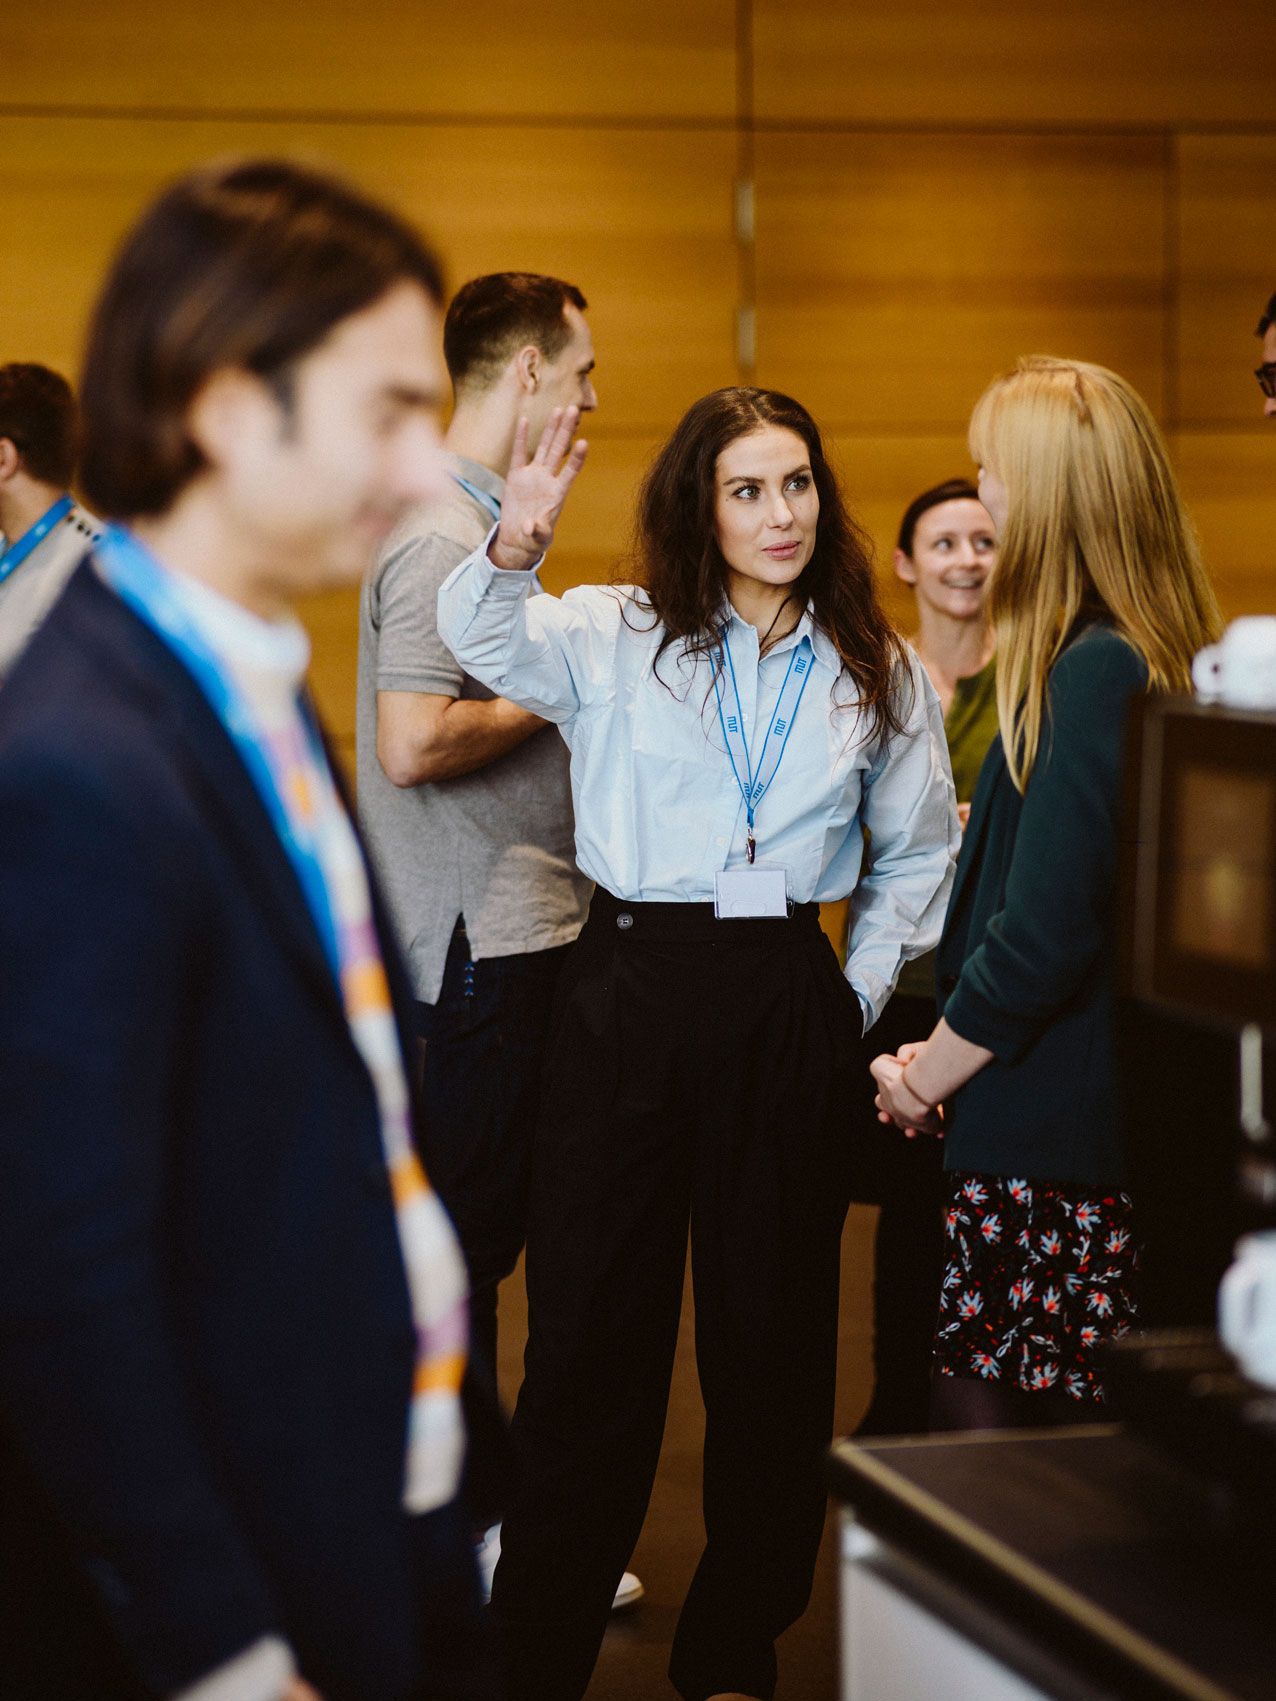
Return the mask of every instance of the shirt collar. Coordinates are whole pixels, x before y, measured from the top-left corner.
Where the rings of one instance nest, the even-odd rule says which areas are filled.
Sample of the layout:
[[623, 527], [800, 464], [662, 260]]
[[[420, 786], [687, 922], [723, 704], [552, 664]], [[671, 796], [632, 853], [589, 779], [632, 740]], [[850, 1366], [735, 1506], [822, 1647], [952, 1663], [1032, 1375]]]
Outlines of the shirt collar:
[[821, 627], [816, 623], [809, 607], [796, 630], [799, 635], [810, 633], [815, 659], [831, 671], [835, 677], [843, 671], [844, 663], [834, 644]]
[[310, 642], [304, 627], [293, 615], [267, 621], [198, 580], [166, 567], [174, 591], [208, 648], [229, 668], [251, 699], [258, 703], [292, 701], [302, 683], [310, 658]]
[[[836, 648], [815, 620], [812, 605], [808, 604], [792, 631], [774, 645], [768, 652], [768, 656], [782, 654], [796, 647], [805, 636], [810, 639], [814, 657], [836, 677], [842, 671], [843, 662]], [[756, 635], [753, 627], [742, 619], [729, 600], [725, 600], [724, 611], [729, 625], [734, 625], [741, 631]]]

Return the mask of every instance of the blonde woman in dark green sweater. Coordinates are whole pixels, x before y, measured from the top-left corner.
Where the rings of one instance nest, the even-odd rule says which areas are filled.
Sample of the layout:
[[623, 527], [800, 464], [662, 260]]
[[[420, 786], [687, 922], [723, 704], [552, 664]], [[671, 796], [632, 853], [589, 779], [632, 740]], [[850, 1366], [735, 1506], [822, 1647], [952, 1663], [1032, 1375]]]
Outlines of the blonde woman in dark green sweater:
[[936, 1428], [979, 1428], [1092, 1419], [1104, 1410], [1097, 1346], [1133, 1319], [1134, 1226], [1123, 1174], [1113, 1037], [1119, 813], [1124, 725], [1130, 705], [1145, 692], [1187, 689], [1193, 653], [1217, 634], [1222, 622], [1162, 440], [1146, 404], [1119, 375], [1087, 363], [1032, 356], [990, 386], [975, 408], [969, 437], [983, 500], [997, 527], [1000, 554], [989, 605], [997, 640], [998, 737], [983, 764], [936, 962], [944, 1014], [929, 1036], [874, 1060], [880, 1112], [904, 1129], [943, 1133], [949, 1196], [947, 1262], [941, 1290], [933, 1413]]

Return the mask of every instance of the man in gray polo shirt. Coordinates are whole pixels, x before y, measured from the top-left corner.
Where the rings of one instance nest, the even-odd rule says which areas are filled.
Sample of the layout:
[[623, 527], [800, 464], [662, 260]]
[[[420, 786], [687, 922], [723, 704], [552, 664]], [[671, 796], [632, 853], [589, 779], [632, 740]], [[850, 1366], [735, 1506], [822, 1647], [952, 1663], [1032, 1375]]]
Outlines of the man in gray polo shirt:
[[[494, 694], [466, 674], [437, 636], [435, 601], [444, 578], [484, 540], [497, 519], [517, 421], [527, 418], [531, 452], [553, 408], [595, 409], [593, 348], [580, 291], [568, 283], [535, 274], [503, 273], [475, 279], [460, 289], [447, 312], [443, 348], [455, 391], [455, 411], [445, 438], [451, 485], [445, 498], [410, 516], [390, 539], [362, 594], [357, 698], [359, 813], [387, 889], [412, 972], [423, 1057], [427, 1169], [456, 1224], [471, 1269], [473, 1366], [495, 1381], [497, 1284], [513, 1270], [523, 1244], [530, 1144], [538, 1113], [541, 1065], [555, 981], [562, 956], [584, 922], [591, 886], [576, 868], [567, 750], [556, 728]], [[490, 1523], [499, 1497], [493, 1465], [475, 1436], [469, 1485], [477, 1520]]]

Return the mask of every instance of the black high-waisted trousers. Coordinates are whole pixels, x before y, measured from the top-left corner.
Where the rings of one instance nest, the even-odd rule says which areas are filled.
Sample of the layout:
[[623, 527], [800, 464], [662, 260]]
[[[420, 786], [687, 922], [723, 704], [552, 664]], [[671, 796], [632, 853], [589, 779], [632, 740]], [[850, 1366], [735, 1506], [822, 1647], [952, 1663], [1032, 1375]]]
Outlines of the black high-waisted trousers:
[[852, 1170], [847, 1108], [867, 1055], [858, 1000], [842, 976], [812, 903], [785, 919], [716, 921], [708, 904], [624, 904], [600, 889], [564, 971], [549, 1047], [541, 1122], [535, 1149], [526, 1263], [530, 1329], [525, 1378], [513, 1422], [519, 1481], [505, 1522], [491, 1608], [513, 1701], [579, 1701], [587, 1686], [617, 1584], [642, 1526], [661, 1445], [690, 1230], [699, 1376], [707, 1416], [702, 1498], [707, 1541], [678, 1622], [669, 1675], [686, 1701], [729, 1690], [769, 1699], [776, 1684], [775, 1638], [802, 1613], [808, 1599], [825, 1510], [824, 1459], [833, 1419], [840, 1240]]

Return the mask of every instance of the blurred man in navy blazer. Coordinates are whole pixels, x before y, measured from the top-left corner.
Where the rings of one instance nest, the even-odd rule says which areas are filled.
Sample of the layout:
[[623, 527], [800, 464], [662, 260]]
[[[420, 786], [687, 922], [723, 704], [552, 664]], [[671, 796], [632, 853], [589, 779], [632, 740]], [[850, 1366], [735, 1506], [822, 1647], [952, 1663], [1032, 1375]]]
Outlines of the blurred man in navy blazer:
[[485, 1694], [469, 1524], [458, 1507], [465, 1298], [456, 1242], [416, 1163], [403, 1061], [405, 990], [378, 901], [301, 684], [307, 646], [289, 606], [298, 595], [355, 582], [408, 506], [434, 495], [440, 372], [439, 270], [417, 235], [343, 185], [286, 164], [257, 161], [209, 169], [168, 190], [127, 238], [96, 311], [83, 382], [85, 492], [112, 525], [6, 683], [0, 714], [0, 1688], [7, 1698], [386, 1701]]

